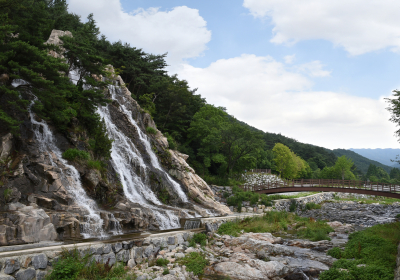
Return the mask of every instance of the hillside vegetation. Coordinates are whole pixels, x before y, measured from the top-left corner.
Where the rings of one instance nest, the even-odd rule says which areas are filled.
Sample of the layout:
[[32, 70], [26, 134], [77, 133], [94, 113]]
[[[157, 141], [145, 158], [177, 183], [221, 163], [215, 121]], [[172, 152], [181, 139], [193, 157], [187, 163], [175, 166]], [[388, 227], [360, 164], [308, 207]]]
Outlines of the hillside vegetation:
[[335, 155], [339, 157], [344, 155], [347, 157], [352, 159], [359, 170], [364, 174], [366, 174], [368, 170], [368, 167], [372, 164], [383, 169], [389, 174], [392, 169], [392, 167], [383, 164], [374, 160], [372, 160], [361, 155], [351, 150], [341, 149], [336, 149], [332, 151]]
[[[122, 41], [111, 42], [101, 33], [91, 13], [84, 21], [78, 15], [68, 12], [67, 0], [18, 0], [12, 1], [0, 0], [0, 15], [2, 22], [0, 37], [0, 84], [0, 135], [10, 132], [17, 136], [21, 133], [21, 129], [29, 104], [34, 103], [32, 109], [41, 118], [51, 123], [62, 133], [67, 134], [74, 126], [87, 131], [91, 158], [105, 162], [109, 158], [112, 139], [106, 135], [104, 123], [96, 112], [96, 107], [111, 102], [102, 94], [108, 85], [107, 79], [99, 80], [94, 78], [99, 76], [108, 77], [107, 66], [112, 63], [117, 74], [121, 76], [133, 97], [154, 120], [158, 128], [167, 138], [171, 149], [175, 149], [189, 156], [188, 163], [208, 182], [222, 185], [236, 183], [243, 171], [251, 169], [270, 169], [286, 178], [327, 178], [338, 179], [343, 177], [344, 172], [339, 172], [335, 166], [339, 157], [329, 149], [299, 142], [283, 135], [261, 131], [242, 122], [227, 113], [225, 108], [211, 105], [184, 80], [179, 79], [176, 75], [169, 75], [166, 70], [165, 54], [149, 54], [136, 46], [132, 46]], [[70, 31], [72, 36], [62, 36], [65, 59], [47, 55], [51, 51], [59, 51], [58, 47], [44, 44], [53, 29]], [[354, 158], [354, 163], [345, 178], [363, 178], [366, 167]], [[278, 158], [283, 150], [289, 166], [283, 168]], [[79, 73], [74, 83], [70, 81], [69, 74]], [[153, 133], [150, 127], [146, 133]]]

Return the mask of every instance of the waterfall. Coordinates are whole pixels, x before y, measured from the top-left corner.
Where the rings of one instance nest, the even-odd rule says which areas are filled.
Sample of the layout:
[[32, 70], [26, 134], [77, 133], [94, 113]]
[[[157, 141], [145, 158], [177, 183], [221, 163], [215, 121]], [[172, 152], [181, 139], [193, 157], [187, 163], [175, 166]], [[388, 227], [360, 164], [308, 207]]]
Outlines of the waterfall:
[[111, 151], [111, 162], [115, 171], [119, 174], [119, 178], [121, 182], [125, 196], [132, 202], [137, 203], [152, 210], [161, 229], [179, 228], [180, 224], [179, 217], [175, 215], [173, 211], [161, 208], [162, 204], [148, 185], [140, 176], [136, 174], [135, 170], [138, 166], [142, 174], [148, 179], [146, 171], [147, 167], [131, 139], [121, 132], [112, 121], [107, 105], [103, 107], [99, 106], [97, 111], [101, 118], [103, 118], [105, 122], [108, 135], [113, 141]]
[[189, 220], [185, 221], [184, 228], [185, 230], [190, 229], [195, 229], [200, 228], [201, 220], [197, 219], [199, 220]]
[[[131, 112], [125, 107], [124, 103], [120, 103], [121, 107], [124, 114], [128, 117], [129, 121], [133, 124], [138, 132], [139, 137], [141, 141], [144, 145], [146, 150], [150, 157], [152, 166], [157, 169], [165, 173], [166, 176], [169, 181], [173, 186], [175, 191], [183, 202], [188, 202], [187, 196], [185, 194], [178, 183], [174, 181], [168, 173], [164, 171], [160, 165], [157, 157], [153, 151], [151, 147], [150, 142], [147, 136], [142, 131], [135, 120], [132, 117], [132, 112]], [[110, 90], [113, 99], [116, 100], [116, 96], [115, 87], [111, 85]], [[126, 103], [126, 100], [124, 96], [123, 99]]]
[[[67, 183], [65, 187], [68, 192], [73, 198], [75, 202], [80, 208], [85, 209], [87, 213], [84, 217], [85, 217], [86, 222], [81, 224], [81, 233], [84, 238], [95, 237], [107, 237], [107, 236], [102, 227], [104, 223], [100, 216], [95, 202], [88, 197], [81, 184], [79, 172], [63, 158], [60, 149], [56, 146], [54, 137], [52, 132], [45, 121], [43, 120], [39, 122], [35, 120], [31, 107], [37, 99], [36, 96], [28, 108], [30, 119], [33, 125], [33, 130], [36, 140], [38, 141], [40, 150], [49, 157], [51, 164], [59, 170], [63, 181]], [[53, 153], [55, 156], [53, 159]]]

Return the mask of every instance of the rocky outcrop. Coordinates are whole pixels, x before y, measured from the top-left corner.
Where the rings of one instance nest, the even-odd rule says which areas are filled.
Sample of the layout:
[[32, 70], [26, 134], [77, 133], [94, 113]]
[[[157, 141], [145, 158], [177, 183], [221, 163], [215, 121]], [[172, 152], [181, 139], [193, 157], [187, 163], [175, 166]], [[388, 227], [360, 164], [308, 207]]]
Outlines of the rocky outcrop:
[[210, 275], [217, 274], [231, 277], [231, 279], [251, 279], [255, 280], [262, 279], [313, 279], [318, 276], [321, 272], [329, 269], [329, 268], [336, 259], [326, 255], [324, 252], [320, 252], [319, 248], [324, 247], [325, 251], [333, 246], [327, 241], [314, 242], [299, 240], [283, 244], [282, 238], [276, 237], [269, 233], [247, 233], [237, 238], [226, 235], [222, 236], [214, 234], [215, 239], [212, 243], [208, 252], [212, 253], [211, 261], [211, 267], [205, 271]]
[[[112, 66], [109, 66], [110, 75], [98, 79], [108, 79], [116, 86], [117, 96], [107, 108], [113, 123], [123, 134], [131, 140], [142, 163], [130, 162], [130, 168], [150, 186], [151, 190], [163, 204], [158, 206], [156, 215], [150, 206], [132, 202], [126, 195], [121, 180], [111, 161], [106, 162], [102, 167], [89, 167], [86, 163], [78, 161], [68, 162], [61, 159], [60, 153], [72, 148], [90, 152], [88, 132], [79, 124], [78, 119], [73, 119], [67, 131], [61, 133], [48, 122], [55, 144], [60, 151], [57, 153], [46, 150], [34, 134], [38, 127], [36, 118], [22, 112], [19, 116], [21, 120], [20, 135], [16, 136], [0, 129], [0, 170], [2, 174], [0, 178], [0, 245], [8, 245], [47, 240], [79, 239], [88, 221], [87, 217], [88, 211], [80, 207], [71, 191], [77, 186], [72, 181], [78, 179], [87, 195], [98, 204], [94, 209], [103, 221], [102, 227], [105, 232], [134, 231], [150, 229], [155, 230], [160, 228], [160, 215], [186, 218], [196, 212], [206, 217], [211, 212], [223, 215], [230, 213], [229, 208], [215, 201], [213, 193], [208, 186], [185, 161], [187, 156], [168, 149], [168, 141], [157, 128], [150, 115], [144, 111], [132, 97], [120, 76], [115, 75]], [[67, 31], [53, 30], [46, 44], [60, 46], [59, 52], [49, 51], [52, 56], [62, 58], [63, 50], [60, 36], [73, 36]], [[149, 135], [151, 148], [157, 156], [162, 167], [155, 167], [141, 136], [149, 126], [158, 132], [153, 135]], [[190, 199], [190, 204], [177, 193], [177, 186], [170, 181], [168, 173], [176, 179], [180, 187]], [[130, 115], [120, 109], [123, 105], [128, 110]], [[111, 97], [111, 92], [105, 91], [107, 97]], [[132, 124], [130, 117], [136, 122], [137, 126]]]
[[51, 223], [50, 218], [43, 209], [39, 209], [37, 205], [27, 206], [20, 203], [10, 203], [8, 206], [9, 215], [2, 219], [0, 219], [0, 245], [4, 246], [5, 245], [25, 243], [30, 243], [44, 241], [51, 241], [57, 239], [57, 234], [53, 223]]
[[[230, 209], [226, 206], [216, 201], [214, 197], [214, 193], [205, 181], [197, 175], [193, 169], [187, 164], [186, 160], [188, 156], [173, 150], [169, 150], [171, 156], [172, 166], [174, 167], [169, 170], [170, 174], [179, 180], [187, 187], [189, 196], [192, 199], [196, 202], [207, 207], [213, 209], [218, 213], [223, 215], [231, 213]], [[205, 217], [208, 213], [200, 213]], [[196, 209], [200, 212], [202, 212], [201, 209]]]
[[0, 156], [0, 160], [3, 161], [7, 159], [11, 153], [12, 149], [13, 143], [12, 141], [13, 137], [11, 133], [9, 133], [2, 137], [1, 137]]

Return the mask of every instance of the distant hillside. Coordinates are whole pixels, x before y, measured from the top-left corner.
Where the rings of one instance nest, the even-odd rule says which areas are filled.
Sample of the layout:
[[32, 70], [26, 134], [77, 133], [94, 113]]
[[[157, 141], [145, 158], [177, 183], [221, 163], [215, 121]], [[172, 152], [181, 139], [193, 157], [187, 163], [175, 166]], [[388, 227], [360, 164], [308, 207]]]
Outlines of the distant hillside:
[[391, 162], [391, 160], [395, 160], [397, 155], [400, 155], [400, 149], [352, 149], [352, 148], [348, 150], [350, 150], [369, 159], [377, 161], [385, 165], [392, 166], [397, 165], [393, 162]]
[[264, 137], [268, 149], [272, 149], [276, 143], [281, 143], [287, 146], [295, 153], [302, 158], [308, 162], [314, 162], [318, 168], [322, 169], [326, 166], [331, 166], [335, 164], [337, 157], [331, 150], [321, 147], [299, 142], [297, 140], [278, 134], [265, 132]]
[[337, 156], [331, 150], [321, 147], [310, 144], [302, 143], [296, 140], [286, 136], [279, 134], [267, 132], [264, 132], [247, 124], [247, 123], [240, 121], [239, 122], [253, 130], [262, 133], [266, 144], [266, 149], [271, 150], [276, 143], [281, 143], [285, 145], [290, 148], [293, 152], [308, 162], [313, 169], [319, 168], [322, 169], [326, 166], [333, 166], [337, 160]]
[[392, 168], [392, 167], [385, 165], [379, 162], [365, 157], [355, 152], [350, 150], [340, 149], [336, 149], [332, 152], [338, 157], [344, 155], [347, 157], [352, 159], [359, 170], [361, 170], [365, 175], [367, 172], [368, 168], [370, 164], [373, 164], [379, 167], [382, 167], [385, 171], [389, 173]]

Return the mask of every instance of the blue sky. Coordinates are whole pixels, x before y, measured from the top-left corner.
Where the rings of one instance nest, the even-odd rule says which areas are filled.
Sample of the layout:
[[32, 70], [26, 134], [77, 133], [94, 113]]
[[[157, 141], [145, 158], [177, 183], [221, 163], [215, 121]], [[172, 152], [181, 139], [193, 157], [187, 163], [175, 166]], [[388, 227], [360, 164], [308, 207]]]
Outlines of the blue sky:
[[120, 0], [89, 0], [85, 1], [69, 0], [70, 10], [84, 17], [92, 12], [102, 32], [112, 41], [120, 39], [148, 52], [161, 53], [168, 52], [169, 71], [184, 79], [212, 104], [226, 107], [230, 114], [262, 130], [278, 133], [294, 138], [300, 141], [330, 148], [400, 148], [394, 133], [396, 127], [388, 121], [389, 116], [383, 97], [389, 97], [393, 89], [400, 88], [400, 75], [398, 69], [400, 62], [400, 21], [396, 13], [400, 8], [400, 1], [386, 0], [365, 2], [358, 0], [339, 0], [335, 1], [313, 0], [263, 0], [175, 1], [149, 0], [144, 1]]

